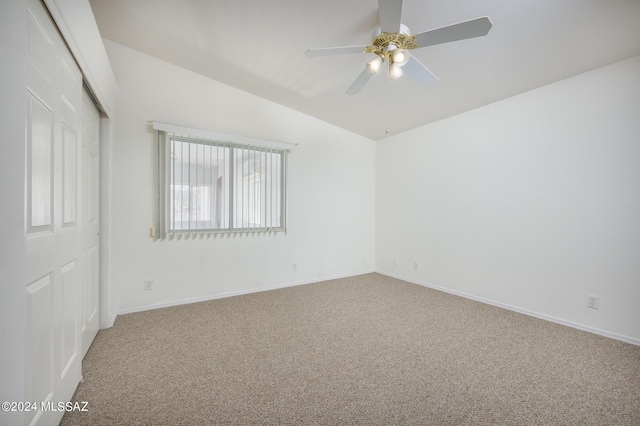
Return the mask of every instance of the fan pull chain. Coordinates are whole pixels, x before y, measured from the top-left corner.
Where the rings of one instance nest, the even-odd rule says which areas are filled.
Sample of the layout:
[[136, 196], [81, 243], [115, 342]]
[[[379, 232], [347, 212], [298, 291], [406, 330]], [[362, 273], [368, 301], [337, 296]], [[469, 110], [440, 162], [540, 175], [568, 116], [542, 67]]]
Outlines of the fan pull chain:
[[390, 79], [390, 69], [391, 63], [389, 60], [389, 63], [386, 81], [386, 92], [385, 113], [385, 124], [386, 134], [389, 134], [389, 109], [390, 93], [389, 89]]

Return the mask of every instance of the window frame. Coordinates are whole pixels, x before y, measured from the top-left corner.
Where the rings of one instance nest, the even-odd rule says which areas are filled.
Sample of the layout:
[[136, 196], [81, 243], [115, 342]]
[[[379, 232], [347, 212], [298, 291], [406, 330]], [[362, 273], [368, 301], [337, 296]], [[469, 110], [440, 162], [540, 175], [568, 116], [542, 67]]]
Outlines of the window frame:
[[[157, 134], [157, 162], [156, 225], [151, 231], [151, 236], [157, 239], [174, 239], [212, 237], [230, 235], [257, 235], [283, 233], [287, 232], [288, 200], [287, 186], [288, 174], [288, 153], [295, 145], [278, 142], [257, 140], [240, 136], [234, 138], [240, 140], [234, 140], [227, 135], [211, 132], [207, 135], [177, 133], [165, 127], [179, 127], [162, 123], [152, 122]], [[171, 216], [171, 187], [172, 183], [171, 144], [172, 139], [177, 141], [219, 147], [228, 148], [229, 158], [224, 160], [232, 167], [225, 171], [224, 179], [228, 179], [228, 191], [225, 191], [223, 200], [226, 218], [227, 226], [219, 228], [210, 227], [206, 228], [199, 228], [175, 229], [169, 221]], [[243, 227], [244, 216], [240, 217], [240, 224], [237, 220], [234, 210], [234, 198], [239, 195], [235, 190], [237, 184], [233, 166], [236, 152], [240, 150], [266, 154], [265, 161], [268, 155], [278, 155], [280, 159], [280, 164], [278, 168], [279, 182], [274, 183], [279, 189], [279, 198], [278, 207], [280, 220], [278, 226], [267, 226]], [[267, 142], [260, 145], [254, 142]], [[239, 194], [245, 196], [244, 191]], [[191, 200], [188, 201], [191, 209]], [[265, 193], [267, 187], [265, 181]]]

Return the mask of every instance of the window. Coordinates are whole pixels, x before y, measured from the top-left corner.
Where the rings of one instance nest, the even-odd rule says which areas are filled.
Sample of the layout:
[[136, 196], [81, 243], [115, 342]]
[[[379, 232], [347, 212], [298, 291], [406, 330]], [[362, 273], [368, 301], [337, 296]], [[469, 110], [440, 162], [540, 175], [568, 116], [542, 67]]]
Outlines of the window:
[[286, 167], [287, 149], [183, 135], [162, 131], [158, 131], [158, 219], [159, 237], [184, 237], [228, 233], [257, 233], [285, 231], [286, 195]]

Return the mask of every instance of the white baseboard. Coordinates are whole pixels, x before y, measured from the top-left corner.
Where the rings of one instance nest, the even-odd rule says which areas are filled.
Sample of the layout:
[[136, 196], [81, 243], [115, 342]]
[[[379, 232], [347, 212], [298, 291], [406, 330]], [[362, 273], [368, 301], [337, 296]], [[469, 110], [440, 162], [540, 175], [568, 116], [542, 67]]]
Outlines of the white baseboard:
[[100, 330], [107, 329], [113, 327], [114, 324], [117, 317], [117, 313], [115, 313], [105, 319], [104, 320], [101, 316], [101, 322], [100, 320], [99, 328]]
[[117, 313], [114, 313], [112, 317], [110, 318], [108, 328], [110, 328], [114, 325], [118, 315]]
[[[219, 299], [249, 294], [308, 284], [356, 276], [376, 272], [372, 270], [368, 270], [357, 273], [351, 274], [331, 276], [292, 282], [261, 288], [256, 288], [210, 295], [164, 302], [153, 304], [127, 308], [119, 310], [117, 315], [121, 315], [138, 312], [193, 303]], [[114, 316], [112, 326], [116, 318]]]
[[453, 290], [428, 283], [410, 278], [382, 271], [375, 271], [376, 273], [416, 284], [425, 287], [451, 294], [512, 311], [533, 317], [556, 323], [574, 328], [635, 345], [640, 346], [640, 339], [635, 338], [603, 330], [566, 320], [543, 314], [487, 299], [470, 294]]

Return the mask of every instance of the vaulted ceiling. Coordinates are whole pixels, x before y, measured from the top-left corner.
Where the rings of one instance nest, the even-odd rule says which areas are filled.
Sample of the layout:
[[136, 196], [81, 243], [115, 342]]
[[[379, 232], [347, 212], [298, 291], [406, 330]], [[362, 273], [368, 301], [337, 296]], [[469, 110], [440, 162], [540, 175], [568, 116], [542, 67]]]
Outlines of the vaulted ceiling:
[[358, 95], [346, 95], [345, 91], [360, 73], [372, 54], [355, 54], [309, 58], [303, 54], [310, 48], [369, 44], [379, 23], [377, 0], [179, 0], [90, 0], [102, 37], [307, 114], [375, 140], [398, 133], [469, 110], [640, 54], [640, 0], [404, 0], [402, 23], [415, 33], [482, 16], [489, 16], [494, 25], [487, 36], [412, 50], [415, 57], [440, 78], [436, 85], [425, 89], [406, 75], [391, 81], [382, 73], [375, 75]]

